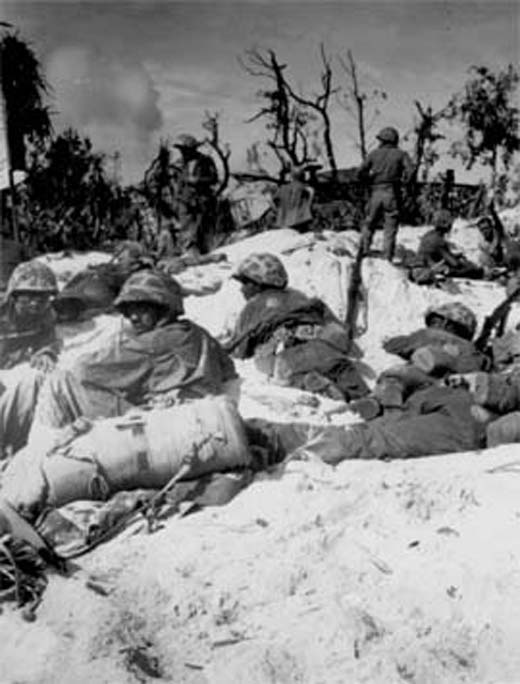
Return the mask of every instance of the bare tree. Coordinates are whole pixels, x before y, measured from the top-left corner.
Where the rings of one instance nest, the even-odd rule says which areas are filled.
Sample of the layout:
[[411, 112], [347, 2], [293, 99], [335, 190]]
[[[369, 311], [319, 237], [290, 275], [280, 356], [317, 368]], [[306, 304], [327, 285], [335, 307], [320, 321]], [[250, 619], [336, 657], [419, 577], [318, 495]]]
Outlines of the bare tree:
[[319, 121], [322, 125], [322, 136], [327, 159], [332, 171], [337, 172], [331, 136], [331, 123], [328, 111], [331, 97], [336, 91], [332, 86], [332, 72], [330, 61], [321, 45], [323, 68], [321, 75], [321, 92], [313, 97], [307, 97], [298, 92], [289, 81], [285, 72], [287, 65], [281, 63], [273, 49], [265, 52], [255, 49], [246, 52], [246, 60], [238, 58], [242, 68], [252, 76], [268, 80], [272, 85], [272, 89], [257, 91], [264, 102], [260, 109], [248, 122], [264, 119], [270, 135], [267, 144], [276, 156], [280, 164], [280, 178], [284, 175], [288, 167], [316, 161], [310, 156], [316, 147], [311, 130]]
[[293, 100], [300, 105], [314, 111], [321, 119], [323, 127], [322, 132], [324, 146], [328, 164], [332, 172], [333, 178], [337, 176], [337, 168], [332, 141], [331, 132], [331, 122], [329, 113], [329, 109], [331, 97], [338, 92], [338, 88], [332, 88], [332, 70], [330, 60], [325, 51], [324, 45], [320, 43], [320, 54], [322, 62], [322, 70], [320, 76], [321, 88], [321, 92], [314, 95], [313, 99], [302, 96], [295, 92], [291, 85], [286, 81], [286, 85], [289, 93]]
[[446, 138], [436, 130], [441, 119], [446, 116], [446, 107], [434, 113], [430, 104], [426, 108], [416, 99], [414, 103], [419, 115], [419, 119], [414, 128], [415, 137], [414, 150], [415, 177], [417, 178], [419, 171], [422, 165], [422, 177], [421, 179], [424, 183], [428, 178], [429, 171], [439, 156], [435, 148], [435, 143]]
[[206, 111], [204, 119], [202, 123], [202, 128], [208, 132], [209, 136], [205, 138], [205, 142], [207, 142], [218, 157], [222, 165], [223, 171], [223, 176], [215, 194], [220, 195], [228, 185], [230, 176], [229, 159], [231, 154], [231, 150], [229, 144], [223, 144], [220, 139], [220, 116], [218, 112], [212, 112]]
[[344, 95], [340, 100], [341, 106], [355, 119], [357, 127], [357, 139], [356, 143], [361, 155], [362, 160], [366, 159], [367, 153], [366, 136], [367, 132], [380, 112], [376, 104], [369, 116], [368, 105], [369, 101], [374, 105], [381, 100], [386, 100], [387, 96], [386, 92], [378, 88], [373, 88], [370, 93], [360, 85], [358, 66], [352, 54], [351, 50], [347, 50], [346, 59], [339, 55], [338, 59], [347, 77], [347, 83]]

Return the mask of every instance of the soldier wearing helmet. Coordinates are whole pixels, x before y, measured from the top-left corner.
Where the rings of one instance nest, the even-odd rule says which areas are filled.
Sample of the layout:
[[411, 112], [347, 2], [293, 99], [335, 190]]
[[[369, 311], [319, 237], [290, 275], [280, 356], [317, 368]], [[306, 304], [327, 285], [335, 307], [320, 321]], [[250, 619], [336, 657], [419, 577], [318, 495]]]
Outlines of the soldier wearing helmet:
[[397, 130], [391, 127], [387, 127], [382, 129], [376, 137], [380, 143], [380, 147], [369, 153], [359, 170], [359, 178], [370, 186], [371, 192], [366, 215], [362, 230], [362, 243], [365, 254], [369, 252], [374, 232], [381, 220], [383, 220], [384, 236], [384, 243], [383, 250], [385, 258], [392, 262], [394, 254], [399, 221], [402, 187], [408, 183], [413, 173], [413, 165], [408, 153], [398, 148], [399, 136]]
[[135, 332], [139, 334], [144, 332], [148, 332], [159, 326], [176, 320], [184, 311], [182, 290], [177, 281], [162, 272], [146, 271], [141, 271], [130, 277], [123, 286], [114, 303], [115, 308], [129, 320]]
[[120, 243], [115, 249], [113, 258], [110, 262], [87, 267], [75, 275], [58, 294], [52, 303], [60, 322], [68, 322], [107, 311], [111, 310], [114, 301], [125, 282], [131, 274], [153, 266], [153, 260], [139, 242], [128, 240]]
[[216, 202], [215, 187], [218, 182], [218, 173], [213, 159], [199, 151], [200, 143], [192, 135], [181, 134], [173, 145], [181, 151], [181, 171], [175, 199], [175, 210], [178, 224], [177, 245], [182, 254], [189, 251], [202, 254], [209, 252], [213, 248], [216, 219]]
[[383, 341], [383, 347], [386, 352], [400, 357], [407, 364], [392, 367], [382, 373], [376, 384], [375, 397], [382, 408], [401, 408], [406, 397], [415, 391], [431, 386], [436, 379], [455, 374], [476, 372], [488, 368], [490, 364], [489, 358], [478, 351], [472, 342], [477, 326], [477, 320], [472, 310], [459, 301], [429, 307], [424, 314], [425, 327], [409, 334], [396, 336]]
[[[477, 326], [477, 321], [474, 313], [467, 306], [460, 302], [452, 302], [429, 307], [424, 314], [425, 327], [406, 335], [401, 335], [385, 340], [382, 345], [388, 353], [395, 354], [407, 361], [422, 359], [422, 366], [430, 373], [436, 374], [451, 373], [461, 373], [481, 370], [489, 366], [489, 359], [476, 350], [472, 342]], [[439, 366], [435, 365], [435, 359], [438, 355]], [[430, 350], [431, 354], [424, 352], [425, 348]], [[433, 368], [429, 368], [430, 363], [434, 363]]]
[[[367, 393], [367, 387], [355, 366], [349, 358], [350, 344], [345, 328], [324, 303], [288, 286], [288, 274], [281, 260], [275, 255], [268, 253], [253, 253], [241, 262], [232, 277], [239, 282], [246, 304], [239, 317], [233, 335], [226, 348], [240, 358], [254, 357], [257, 367], [277, 382], [313, 391], [340, 399], [355, 398]], [[342, 372], [336, 372], [341, 366]]]
[[227, 392], [229, 382], [237, 377], [233, 362], [214, 338], [204, 329], [184, 317], [183, 294], [179, 283], [164, 273], [152, 270], [142, 270], [130, 276], [113, 304], [126, 320], [121, 330], [99, 348], [80, 357], [70, 369], [57, 371], [47, 376], [41, 391], [35, 411], [34, 430], [44, 427], [58, 428], [81, 417], [89, 419], [121, 415], [130, 408], [167, 401], [179, 401]]
[[35, 260], [19, 264], [12, 273], [7, 285], [6, 300], [0, 311], [0, 368], [9, 368], [24, 361], [30, 361], [33, 366], [47, 369], [53, 364], [59, 349], [55, 328], [55, 319], [51, 303], [58, 290], [55, 276], [51, 269], [41, 262]]
[[507, 272], [514, 273], [520, 271], [520, 241], [510, 236], [506, 230], [495, 208], [492, 200], [485, 215], [480, 216], [474, 225], [478, 228], [481, 238], [479, 246], [479, 262], [483, 267], [488, 278], [492, 278], [503, 275]]
[[0, 459], [5, 455], [8, 448], [14, 452], [23, 446], [29, 429], [35, 400], [46, 373], [54, 368], [61, 346], [56, 334], [54, 314], [51, 301], [57, 290], [56, 278], [50, 268], [38, 261], [20, 263], [12, 273], [7, 285], [6, 298], [0, 309], [0, 369], [8, 369], [28, 361], [28, 366], [20, 369], [15, 381], [6, 388], [0, 385]]
[[[430, 282], [434, 279], [433, 274], [441, 273], [446, 276], [482, 279], [483, 269], [472, 263], [462, 253], [457, 253], [446, 238], [451, 230], [453, 223], [453, 215], [446, 209], [439, 209], [434, 215], [433, 220], [434, 228], [423, 235], [420, 241], [417, 253], [417, 260], [412, 264], [416, 268], [422, 269], [420, 282]], [[432, 277], [426, 281], [427, 274], [423, 271], [431, 270]], [[420, 281], [414, 277], [412, 271], [412, 280]]]
[[251, 299], [254, 295], [266, 290], [272, 289], [277, 290], [284, 290], [288, 284], [288, 274], [283, 264], [279, 258], [272, 254], [268, 253], [254, 253], [245, 258], [239, 265], [232, 277], [240, 282], [242, 287], [242, 292], [246, 300]]

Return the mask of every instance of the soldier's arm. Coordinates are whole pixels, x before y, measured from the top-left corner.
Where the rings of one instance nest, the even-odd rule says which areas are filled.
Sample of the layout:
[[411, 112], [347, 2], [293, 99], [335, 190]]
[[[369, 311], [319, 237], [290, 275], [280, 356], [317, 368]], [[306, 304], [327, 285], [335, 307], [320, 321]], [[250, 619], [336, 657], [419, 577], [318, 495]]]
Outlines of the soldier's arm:
[[362, 163], [358, 169], [357, 174], [359, 180], [364, 181], [368, 180], [370, 178], [372, 166], [372, 158], [370, 153]]
[[405, 184], [409, 182], [413, 176], [415, 169], [414, 165], [411, 158], [407, 152], [403, 152], [402, 161], [402, 180]]
[[383, 341], [383, 349], [388, 353], [397, 355], [406, 360], [410, 359], [415, 350], [424, 345], [425, 343], [424, 339], [420, 339], [419, 332], [392, 337]]
[[450, 249], [448, 244], [444, 245], [446, 246], [440, 248], [441, 255], [444, 262], [450, 267], [455, 268], [460, 265], [460, 260]]

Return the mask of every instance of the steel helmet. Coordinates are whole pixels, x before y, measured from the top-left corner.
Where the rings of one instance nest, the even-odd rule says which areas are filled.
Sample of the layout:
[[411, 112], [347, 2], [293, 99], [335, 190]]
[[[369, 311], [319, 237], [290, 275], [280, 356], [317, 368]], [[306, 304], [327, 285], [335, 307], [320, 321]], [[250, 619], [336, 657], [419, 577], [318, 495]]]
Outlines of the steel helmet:
[[18, 265], [12, 273], [7, 285], [7, 295], [8, 297], [21, 291], [29, 291], [45, 293], [51, 296], [58, 292], [57, 280], [53, 272], [48, 266], [37, 260], [32, 260]]
[[100, 270], [88, 269], [77, 274], [72, 278], [57, 296], [53, 303], [54, 308], [60, 317], [72, 320], [76, 318], [85, 310], [101, 310], [110, 308], [119, 289], [115, 280]]
[[472, 339], [475, 333], [477, 326], [477, 320], [475, 314], [466, 306], [462, 303], [458, 302], [430, 306], [425, 313], [425, 322], [428, 326], [432, 316], [438, 316], [452, 322], [466, 332], [465, 338]]
[[189, 134], [180, 134], [177, 138], [174, 144], [175, 147], [193, 149], [197, 148], [200, 144], [195, 137]]
[[184, 311], [182, 289], [178, 282], [166, 274], [157, 271], [143, 270], [132, 275], [127, 279], [114, 303], [115, 308], [123, 311], [126, 305], [132, 303], [149, 303], [164, 307], [171, 317], [182, 315]]
[[250, 281], [260, 286], [284, 289], [288, 283], [288, 275], [286, 270], [279, 258], [272, 254], [268, 253], [254, 253], [245, 258], [239, 265], [232, 277], [240, 281]]
[[397, 145], [399, 141], [399, 136], [398, 132], [395, 128], [391, 127], [386, 127], [381, 129], [376, 138], [382, 142], [390, 143]]

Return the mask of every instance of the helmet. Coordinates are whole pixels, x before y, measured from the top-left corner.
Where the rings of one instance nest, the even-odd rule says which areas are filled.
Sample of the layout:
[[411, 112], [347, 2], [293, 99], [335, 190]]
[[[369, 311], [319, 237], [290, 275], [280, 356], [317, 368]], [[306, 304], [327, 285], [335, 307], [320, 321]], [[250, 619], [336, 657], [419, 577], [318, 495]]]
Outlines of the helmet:
[[399, 141], [399, 136], [398, 132], [395, 128], [391, 127], [385, 127], [379, 132], [376, 138], [382, 142], [385, 142], [397, 145]]
[[446, 209], [440, 209], [435, 212], [433, 219], [433, 225], [437, 227], [444, 228], [450, 228], [453, 222], [453, 217], [450, 211]]
[[200, 144], [194, 136], [187, 134], [182, 134], [177, 137], [174, 147], [185, 148], [189, 148], [193, 149], [197, 148]]
[[45, 293], [50, 295], [54, 295], [58, 292], [58, 288], [56, 278], [52, 270], [40, 261], [32, 260], [18, 265], [12, 273], [7, 285], [7, 296], [9, 297], [19, 291], [31, 291]]
[[430, 306], [425, 313], [425, 322], [428, 326], [432, 316], [439, 316], [455, 324], [465, 331], [467, 339], [472, 339], [475, 333], [477, 326], [477, 320], [475, 314], [466, 306], [459, 302]]
[[288, 275], [286, 270], [279, 258], [272, 254], [268, 253], [255, 253], [250, 255], [240, 263], [237, 270], [232, 276], [239, 281], [251, 281], [262, 286], [283, 289], [288, 285]]
[[84, 310], [101, 310], [110, 308], [112, 304], [118, 289], [109, 274], [105, 274], [101, 269], [88, 269], [77, 274], [66, 285], [53, 302], [54, 309], [62, 319], [75, 320]]
[[115, 307], [120, 310], [124, 309], [126, 304], [140, 302], [154, 304], [165, 307], [171, 316], [178, 316], [184, 313], [182, 289], [178, 282], [164, 273], [150, 270], [142, 270], [132, 275], [127, 279], [114, 303]]
[[114, 258], [116, 261], [123, 258], [127, 258], [131, 260], [139, 260], [140, 258], [145, 256], [146, 252], [143, 246], [137, 241], [128, 240], [120, 243], [117, 247], [114, 252]]

